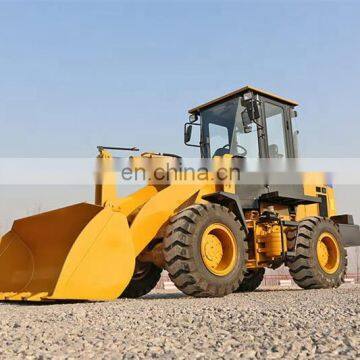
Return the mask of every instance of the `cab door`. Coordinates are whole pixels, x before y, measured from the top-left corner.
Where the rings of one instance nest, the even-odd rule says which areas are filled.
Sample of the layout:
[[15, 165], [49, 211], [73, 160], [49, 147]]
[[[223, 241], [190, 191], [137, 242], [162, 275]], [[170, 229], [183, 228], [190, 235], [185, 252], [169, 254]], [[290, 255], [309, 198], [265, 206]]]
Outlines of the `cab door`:
[[291, 109], [286, 105], [280, 103], [267, 98], [262, 97], [261, 101], [262, 113], [264, 114], [266, 139], [265, 138], [266, 157], [275, 159], [288, 158], [294, 158], [295, 156], [292, 132], [291, 120], [290, 113]]
[[[262, 96], [261, 105], [265, 128], [265, 139], [266, 157], [272, 159], [284, 159], [295, 158], [295, 153], [291, 119], [291, 107], [268, 98]], [[302, 185], [301, 174], [295, 173], [290, 174], [275, 172], [267, 185], [268, 192], [277, 192], [285, 197], [302, 197], [304, 194], [304, 190]], [[278, 183], [275, 181], [280, 180]]]

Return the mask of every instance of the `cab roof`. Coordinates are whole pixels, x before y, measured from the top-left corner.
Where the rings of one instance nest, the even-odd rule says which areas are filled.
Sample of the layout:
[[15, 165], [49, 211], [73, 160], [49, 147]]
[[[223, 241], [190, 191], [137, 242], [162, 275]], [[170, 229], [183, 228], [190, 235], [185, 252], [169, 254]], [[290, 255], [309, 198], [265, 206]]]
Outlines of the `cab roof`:
[[188, 112], [191, 114], [197, 114], [201, 111], [207, 108], [223, 102], [230, 99], [234, 98], [247, 92], [247, 91], [251, 91], [257, 94], [262, 95], [269, 98], [294, 107], [298, 105], [298, 103], [292, 100], [286, 99], [277, 95], [273, 94], [251, 86], [246, 86], [239, 89], [229, 93], [225, 95], [203, 104], [189, 110]]

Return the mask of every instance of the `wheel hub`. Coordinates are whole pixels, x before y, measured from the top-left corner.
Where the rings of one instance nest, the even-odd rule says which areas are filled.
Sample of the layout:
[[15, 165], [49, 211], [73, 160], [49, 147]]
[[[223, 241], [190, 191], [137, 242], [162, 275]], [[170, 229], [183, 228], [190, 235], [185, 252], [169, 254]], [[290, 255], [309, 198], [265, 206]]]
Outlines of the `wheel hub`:
[[329, 274], [333, 274], [338, 270], [340, 263], [340, 252], [338, 244], [334, 236], [327, 232], [322, 234], [321, 234], [318, 240], [317, 245], [317, 257], [319, 264], [323, 271]]
[[321, 243], [319, 243], [318, 257], [319, 259], [320, 265], [324, 267], [327, 263], [329, 258], [329, 255], [328, 250], [326, 246], [322, 241]]
[[204, 232], [201, 241], [201, 254], [204, 264], [209, 271], [218, 276], [224, 276], [229, 274], [235, 267], [237, 256], [237, 245], [235, 237], [231, 231], [224, 224], [211, 224]]
[[205, 238], [204, 243], [205, 241], [204, 248], [204, 253], [205, 257], [211, 268], [216, 268], [220, 263], [223, 255], [223, 251], [222, 246], [220, 240], [214, 235], [210, 234]]

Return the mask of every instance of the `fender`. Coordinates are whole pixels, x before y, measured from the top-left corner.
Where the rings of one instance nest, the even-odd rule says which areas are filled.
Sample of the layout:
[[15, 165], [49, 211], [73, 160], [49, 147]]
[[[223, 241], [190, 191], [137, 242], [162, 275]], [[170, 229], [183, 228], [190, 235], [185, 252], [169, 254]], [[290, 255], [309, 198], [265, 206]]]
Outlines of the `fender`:
[[226, 192], [218, 192], [210, 194], [204, 195], [202, 198], [207, 201], [218, 204], [222, 205], [232, 210], [238, 218], [242, 225], [242, 228], [245, 232], [247, 236], [249, 232], [247, 227], [246, 220], [244, 214], [239, 197], [235, 194]]
[[[160, 230], [167, 222], [171, 216], [178, 212], [180, 208], [195, 204], [197, 196], [200, 191], [207, 188], [202, 184], [195, 184], [189, 185], [179, 184], [177, 185], [172, 185], [164, 189], [151, 198], [141, 209], [135, 218], [131, 226], [131, 231], [135, 249], [135, 256], [139, 255], [144, 249], [156, 236]], [[214, 187], [210, 190], [213, 191]]]

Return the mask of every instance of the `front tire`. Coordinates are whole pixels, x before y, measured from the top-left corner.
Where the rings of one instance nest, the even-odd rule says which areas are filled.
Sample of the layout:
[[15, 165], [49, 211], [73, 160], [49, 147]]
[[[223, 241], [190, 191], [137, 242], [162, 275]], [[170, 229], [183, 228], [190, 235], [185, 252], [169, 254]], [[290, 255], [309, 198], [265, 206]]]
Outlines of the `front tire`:
[[304, 289], [337, 288], [344, 282], [347, 264], [347, 254], [341, 242], [341, 236], [335, 224], [330, 219], [319, 217], [311, 217], [300, 222], [296, 239], [295, 258], [289, 263], [290, 273], [295, 283], [299, 286]]
[[210, 204], [204, 205], [200, 204], [191, 206], [182, 211], [171, 219], [167, 231], [167, 236], [164, 240], [164, 253], [166, 264], [166, 269], [175, 286], [185, 294], [197, 297], [219, 297], [232, 293], [238, 288], [244, 277], [246, 261], [246, 244], [240, 222], [236, 218], [235, 214], [225, 207], [217, 204]]
[[256, 290], [261, 284], [263, 280], [265, 272], [265, 268], [261, 268], [257, 269], [250, 269], [246, 270], [244, 278], [242, 282], [236, 292], [251, 292]]
[[129, 284], [120, 297], [125, 298], [138, 298], [150, 292], [157, 284], [161, 276], [162, 269], [158, 267], [151, 263], [144, 263], [137, 261], [136, 266], [133, 277]]

